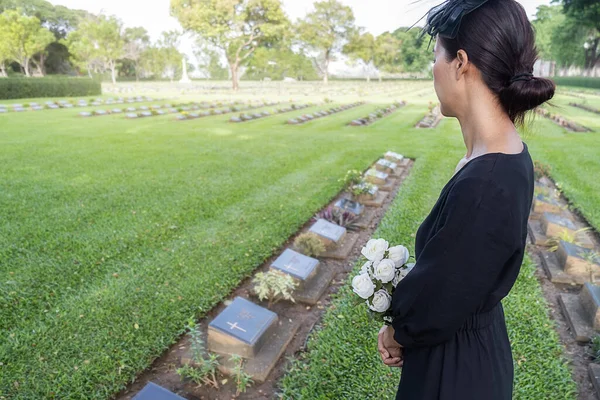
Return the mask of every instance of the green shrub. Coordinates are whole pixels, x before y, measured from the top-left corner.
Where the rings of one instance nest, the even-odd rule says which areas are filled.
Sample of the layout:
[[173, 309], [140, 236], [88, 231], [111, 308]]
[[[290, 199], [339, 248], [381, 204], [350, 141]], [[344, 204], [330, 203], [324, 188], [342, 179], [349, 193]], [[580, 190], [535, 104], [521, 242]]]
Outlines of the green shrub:
[[47, 78], [12, 78], [0, 79], [0, 100], [9, 99], [30, 98], [53, 97], [92, 96], [101, 95], [101, 86], [100, 82], [85, 78]]
[[587, 88], [600, 89], [600, 78], [586, 77], [555, 77], [551, 79], [558, 85], [563, 86], [571, 86], [582, 87]]

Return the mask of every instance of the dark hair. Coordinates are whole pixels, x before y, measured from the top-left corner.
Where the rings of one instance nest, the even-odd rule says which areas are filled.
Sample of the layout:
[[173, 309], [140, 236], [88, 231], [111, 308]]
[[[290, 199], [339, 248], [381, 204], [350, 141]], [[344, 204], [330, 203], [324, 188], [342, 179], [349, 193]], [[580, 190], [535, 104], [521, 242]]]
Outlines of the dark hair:
[[554, 81], [532, 75], [534, 64], [538, 57], [535, 41], [535, 33], [523, 7], [514, 0], [490, 0], [478, 8], [464, 16], [455, 39], [439, 35], [438, 39], [448, 54], [448, 61], [455, 60], [458, 50], [463, 49], [467, 54], [471, 62], [480, 70], [483, 79], [490, 90], [497, 95], [500, 103], [513, 122], [519, 125], [524, 123], [525, 113], [551, 99], [555, 91]]

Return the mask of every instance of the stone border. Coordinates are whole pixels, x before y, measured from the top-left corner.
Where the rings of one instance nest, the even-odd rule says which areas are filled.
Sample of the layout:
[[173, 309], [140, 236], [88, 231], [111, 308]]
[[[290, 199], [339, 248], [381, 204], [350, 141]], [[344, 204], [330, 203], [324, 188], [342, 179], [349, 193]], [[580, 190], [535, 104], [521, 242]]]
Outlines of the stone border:
[[227, 107], [220, 110], [216, 110], [212, 109], [209, 111], [205, 111], [198, 113], [192, 112], [188, 113], [188, 110], [186, 110], [177, 115], [176, 120], [180, 121], [184, 121], [213, 116], [219, 115], [223, 115], [241, 111], [246, 110], [250, 110], [276, 105], [280, 102], [266, 102], [268, 103], [256, 104], [250, 104], [242, 106], [240, 105], [236, 105], [232, 107]]
[[441, 112], [439, 105], [430, 109], [430, 112], [423, 117], [415, 126], [415, 128], [422, 128], [431, 129], [436, 128], [441, 121], [444, 117]]
[[594, 132], [590, 129], [573, 121], [568, 120], [561, 116], [556, 114], [552, 114], [551, 112], [546, 109], [542, 108], [536, 108], [535, 113], [544, 117], [551, 120], [560, 126], [572, 132]]
[[600, 114], [600, 109], [596, 109], [592, 107], [588, 106], [584, 104], [574, 103], [569, 103], [570, 106], [574, 107], [590, 112], [598, 114]]
[[53, 109], [68, 109], [76, 107], [85, 107], [105, 105], [132, 104], [132, 103], [158, 101], [163, 101], [166, 99], [155, 99], [147, 97], [133, 97], [128, 99], [120, 98], [115, 99], [111, 98], [105, 100], [98, 98], [91, 103], [86, 100], [81, 99], [77, 101], [71, 100], [46, 101], [43, 105], [36, 102], [24, 103], [4, 104], [0, 104], [0, 113], [4, 113], [10, 111], [14, 112], [33, 111], [37, 111]]
[[297, 118], [293, 118], [285, 122], [290, 125], [299, 125], [316, 119], [325, 117], [344, 111], [363, 105], [366, 102], [361, 101], [358, 102], [347, 104], [341, 106], [335, 107], [325, 110], [318, 111], [312, 114], [303, 115]]
[[238, 117], [232, 117], [228, 122], [236, 123], [240, 123], [254, 120], [276, 115], [304, 109], [315, 105], [311, 103], [305, 103], [307, 104], [293, 105], [288, 107], [277, 109], [270, 113], [267, 111], [263, 111], [262, 113], [248, 114], [243, 113]]
[[361, 127], [368, 126], [392, 114], [400, 109], [406, 105], [406, 101], [402, 101], [393, 103], [389, 106], [383, 109], [378, 109], [371, 113], [366, 117], [358, 119], [352, 121], [347, 125]]

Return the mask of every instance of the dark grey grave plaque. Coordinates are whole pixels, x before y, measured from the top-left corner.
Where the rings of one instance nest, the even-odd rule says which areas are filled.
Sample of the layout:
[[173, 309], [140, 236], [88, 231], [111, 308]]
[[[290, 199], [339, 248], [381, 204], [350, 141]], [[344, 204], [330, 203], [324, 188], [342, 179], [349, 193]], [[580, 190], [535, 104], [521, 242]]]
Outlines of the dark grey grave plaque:
[[304, 282], [311, 278], [316, 271], [319, 264], [319, 260], [306, 256], [291, 249], [287, 249], [271, 264], [271, 268], [273, 268], [286, 273]]
[[345, 236], [346, 232], [345, 228], [332, 223], [324, 219], [318, 219], [316, 223], [310, 228], [310, 232], [312, 232], [320, 236], [324, 240], [326, 245], [339, 244]]
[[356, 215], [361, 215], [364, 210], [364, 206], [357, 202], [345, 198], [337, 201], [334, 205], [334, 207], [338, 208], [344, 211], [348, 211]]
[[164, 388], [156, 384], [149, 382], [139, 393], [134, 396], [132, 400], [187, 400], [180, 396], [175, 394]]
[[236, 297], [230, 305], [225, 308], [209, 325], [208, 334], [208, 344], [209, 350], [220, 353], [231, 354], [238, 354], [246, 358], [252, 358], [260, 351], [267, 333], [277, 326], [278, 315], [273, 312], [257, 305], [241, 297]]
[[541, 221], [543, 230], [548, 237], [555, 237], [559, 235], [562, 231], [567, 231], [573, 234], [577, 229], [572, 221], [560, 215], [555, 214], [547, 212], [543, 213]]
[[582, 304], [592, 326], [595, 331], [600, 331], [600, 286], [598, 286], [588, 282], [584, 283], [584, 284], [580, 294], [580, 300]]

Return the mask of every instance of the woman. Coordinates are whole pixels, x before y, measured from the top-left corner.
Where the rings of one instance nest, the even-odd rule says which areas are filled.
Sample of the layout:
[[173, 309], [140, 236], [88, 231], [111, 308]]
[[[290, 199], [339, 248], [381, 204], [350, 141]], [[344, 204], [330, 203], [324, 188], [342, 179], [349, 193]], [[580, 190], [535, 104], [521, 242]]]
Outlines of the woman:
[[416, 266], [395, 289], [391, 308], [393, 323], [380, 329], [379, 350], [385, 365], [404, 368], [396, 399], [410, 400], [507, 400], [512, 398], [513, 364], [501, 301], [510, 291], [518, 275], [526, 247], [527, 222], [533, 195], [533, 167], [526, 143], [522, 142], [514, 125], [523, 123], [525, 113], [553, 97], [555, 87], [552, 81], [532, 76], [536, 54], [533, 29], [522, 6], [513, 0], [451, 0], [429, 11], [426, 30], [435, 40], [434, 87], [440, 102], [442, 115], [458, 118], [467, 151], [455, 174], [446, 185], [432, 211], [419, 228], [416, 239]]

